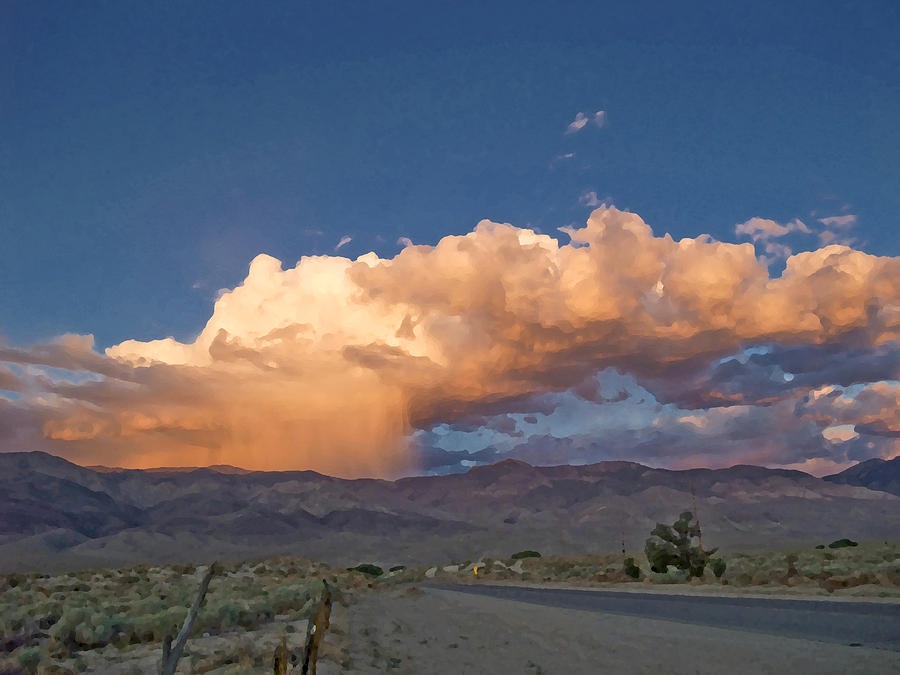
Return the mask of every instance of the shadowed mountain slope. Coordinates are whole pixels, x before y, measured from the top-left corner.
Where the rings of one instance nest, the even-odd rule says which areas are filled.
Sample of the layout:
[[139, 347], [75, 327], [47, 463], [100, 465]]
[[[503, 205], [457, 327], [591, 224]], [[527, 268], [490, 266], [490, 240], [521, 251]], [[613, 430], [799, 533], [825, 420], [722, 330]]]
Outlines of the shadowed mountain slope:
[[682, 510], [691, 510], [694, 489], [706, 543], [733, 548], [773, 547], [827, 542], [845, 536], [860, 540], [897, 538], [900, 519], [900, 496], [793, 471], [744, 466], [715, 470], [669, 471], [627, 462], [608, 462], [583, 466], [535, 467], [515, 459], [475, 468], [464, 474], [384, 480], [343, 480], [308, 471], [244, 472], [230, 468], [131, 470], [91, 470], [44, 453], [0, 453], [0, 569], [55, 569], [146, 562], [201, 561], [213, 558], [252, 558], [287, 552], [345, 565], [367, 560], [384, 562], [423, 563], [488, 555], [502, 557], [526, 547], [561, 554], [617, 551], [624, 533], [627, 548], [639, 551], [656, 521], [672, 522]]
[[860, 486], [875, 490], [879, 490], [900, 496], [900, 457], [896, 457], [890, 460], [876, 458], [861, 462], [839, 473], [825, 477], [824, 480], [835, 483]]

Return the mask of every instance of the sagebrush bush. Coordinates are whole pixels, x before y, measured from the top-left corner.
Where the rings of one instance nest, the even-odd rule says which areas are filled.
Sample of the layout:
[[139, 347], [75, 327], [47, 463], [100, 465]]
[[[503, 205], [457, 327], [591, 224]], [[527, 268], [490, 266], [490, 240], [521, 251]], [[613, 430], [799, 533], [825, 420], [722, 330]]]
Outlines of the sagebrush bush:
[[627, 557], [624, 562], [624, 566], [623, 570], [626, 575], [634, 579], [639, 579], [641, 575], [641, 571], [635, 562], [634, 557]]
[[653, 572], [665, 573], [670, 565], [680, 570], [685, 570], [693, 577], [702, 577], [709, 557], [719, 549], [715, 548], [705, 551], [692, 543], [694, 538], [699, 538], [701, 534], [699, 524], [691, 522], [695, 517], [691, 511], [684, 511], [672, 526], [658, 522], [645, 544], [645, 553]]

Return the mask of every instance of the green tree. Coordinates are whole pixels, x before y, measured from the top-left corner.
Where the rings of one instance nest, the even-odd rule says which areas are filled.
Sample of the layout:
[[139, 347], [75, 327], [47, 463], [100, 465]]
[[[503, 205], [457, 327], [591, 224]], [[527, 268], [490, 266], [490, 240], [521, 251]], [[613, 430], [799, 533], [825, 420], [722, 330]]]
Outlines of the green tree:
[[687, 570], [692, 577], [702, 577], [710, 557], [719, 549], [715, 548], [705, 552], [701, 547], [693, 544], [695, 538], [699, 540], [701, 532], [692, 512], [686, 510], [672, 526], [658, 523], [645, 543], [645, 553], [653, 571], [659, 573], [664, 573], [670, 565], [680, 570]]

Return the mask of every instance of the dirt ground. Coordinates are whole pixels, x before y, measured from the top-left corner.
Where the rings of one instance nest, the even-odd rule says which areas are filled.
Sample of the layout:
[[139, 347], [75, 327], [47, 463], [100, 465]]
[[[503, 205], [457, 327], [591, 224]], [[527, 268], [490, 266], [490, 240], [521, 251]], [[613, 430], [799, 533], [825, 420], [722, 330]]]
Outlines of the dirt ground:
[[366, 598], [337, 621], [341, 634], [332, 638], [332, 658], [340, 654], [337, 661], [321, 661], [320, 673], [374, 673], [391, 672], [415, 674], [442, 673], [700, 673], [895, 673], [900, 665], [900, 653], [662, 621], [544, 607], [525, 603], [432, 589], [409, 589], [399, 592]]
[[[667, 621], [565, 609], [430, 588], [403, 586], [361, 595], [349, 606], [334, 604], [331, 626], [324, 638], [318, 669], [320, 675], [378, 673], [419, 675], [457, 673], [502, 675], [509, 674], [680, 673], [700, 674], [743, 673], [814, 674], [861, 673], [872, 674], [900, 672], [900, 653], [863, 647], [855, 647]], [[274, 622], [255, 630], [192, 638], [177, 672], [234, 675], [272, 672], [272, 654], [283, 635], [294, 654], [301, 653], [307, 622]], [[128, 675], [155, 672], [159, 645], [140, 645], [121, 651], [111, 647], [83, 654], [83, 672]]]

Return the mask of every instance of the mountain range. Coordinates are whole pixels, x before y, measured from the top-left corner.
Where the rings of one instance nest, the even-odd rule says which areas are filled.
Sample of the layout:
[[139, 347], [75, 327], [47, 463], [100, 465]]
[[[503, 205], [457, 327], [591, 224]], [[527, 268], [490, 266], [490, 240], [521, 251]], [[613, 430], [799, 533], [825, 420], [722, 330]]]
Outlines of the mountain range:
[[536, 549], [545, 554], [608, 553], [625, 548], [638, 552], [656, 521], [672, 523], [681, 511], [697, 509], [707, 545], [739, 550], [826, 543], [844, 536], [863, 541], [900, 538], [900, 460], [870, 460], [823, 480], [802, 472], [741, 465], [725, 469], [663, 470], [628, 462], [608, 462], [579, 466], [533, 466], [513, 459], [469, 469], [468, 473], [387, 480], [334, 478], [309, 471], [250, 472], [232, 467], [132, 470], [79, 466], [44, 452], [0, 453], [0, 570], [56, 570], [113, 565], [257, 558], [274, 554], [295, 554], [344, 566], [363, 561], [415, 564], [471, 559], [481, 556], [506, 557], [520, 549]]

